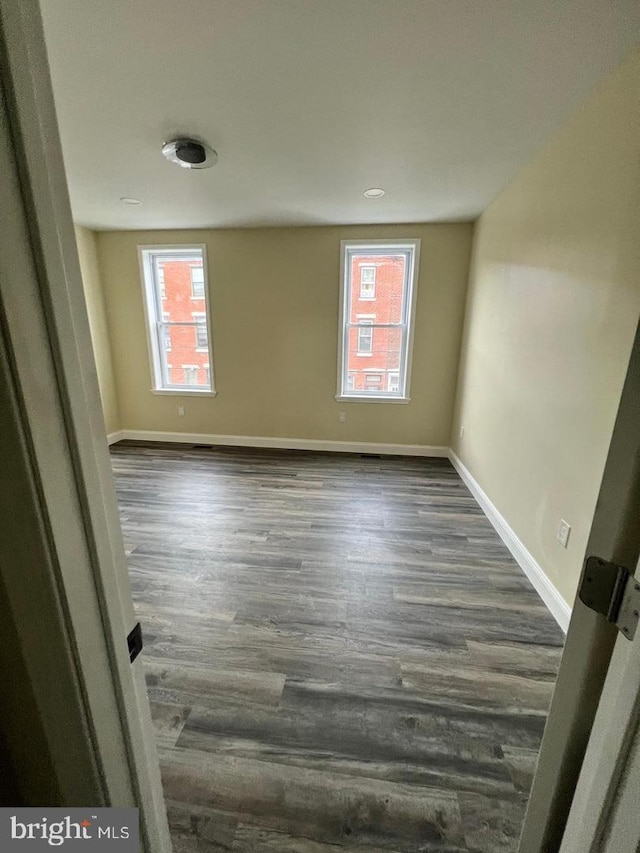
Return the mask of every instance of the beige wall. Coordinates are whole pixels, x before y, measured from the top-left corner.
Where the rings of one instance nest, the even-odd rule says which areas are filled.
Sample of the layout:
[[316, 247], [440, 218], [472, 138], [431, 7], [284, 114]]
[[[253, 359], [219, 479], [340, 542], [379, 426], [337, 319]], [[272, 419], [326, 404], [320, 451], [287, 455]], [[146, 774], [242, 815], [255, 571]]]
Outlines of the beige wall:
[[[472, 228], [470, 224], [139, 232], [103, 232], [98, 235], [100, 267], [104, 284], [122, 426], [126, 429], [432, 445], [448, 445], [453, 407], [468, 271]], [[336, 390], [340, 239], [421, 237], [422, 243], [410, 404], [335, 402]], [[217, 397], [161, 396], [152, 392], [137, 251], [138, 244], [206, 243], [207, 249], [213, 332], [213, 352]], [[347, 411], [347, 423], [338, 423], [338, 411]], [[178, 417], [178, 405], [186, 406], [186, 416]]]
[[100, 392], [107, 433], [112, 433], [120, 429], [120, 418], [112, 359], [111, 347], [107, 323], [104, 296], [98, 264], [96, 234], [88, 229], [76, 226], [76, 235], [80, 264], [98, 378]]
[[[476, 226], [452, 443], [462, 460], [567, 601], [573, 600], [640, 307], [640, 110], [640, 56], [637, 52], [600, 84], [527, 168], [523, 169], [481, 217]], [[567, 551], [555, 539], [561, 517], [574, 526]]]

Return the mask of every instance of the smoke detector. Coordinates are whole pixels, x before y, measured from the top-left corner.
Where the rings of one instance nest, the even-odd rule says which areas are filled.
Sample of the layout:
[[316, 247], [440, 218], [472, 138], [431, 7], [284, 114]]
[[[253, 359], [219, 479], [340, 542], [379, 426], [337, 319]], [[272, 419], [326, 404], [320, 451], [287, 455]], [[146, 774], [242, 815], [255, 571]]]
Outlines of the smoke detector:
[[205, 143], [192, 138], [178, 138], [165, 143], [162, 147], [162, 153], [169, 161], [187, 169], [203, 169], [213, 167], [218, 161], [218, 153]]

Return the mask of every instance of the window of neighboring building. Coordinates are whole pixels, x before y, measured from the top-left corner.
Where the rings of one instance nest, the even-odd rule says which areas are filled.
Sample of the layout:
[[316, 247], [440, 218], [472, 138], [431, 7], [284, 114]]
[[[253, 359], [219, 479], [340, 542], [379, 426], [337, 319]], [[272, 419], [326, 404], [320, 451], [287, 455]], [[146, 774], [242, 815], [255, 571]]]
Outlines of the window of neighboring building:
[[[341, 245], [342, 258], [341, 287], [341, 308], [337, 397], [352, 399], [408, 400], [414, 319], [420, 247], [420, 240], [400, 240], [396, 241], [343, 241]], [[370, 315], [356, 314], [359, 299], [370, 299], [372, 311]], [[356, 388], [350, 376], [365, 369], [364, 387]]]
[[[206, 285], [206, 258], [204, 246], [139, 247], [152, 374], [152, 390], [161, 393], [214, 393], [212, 367], [207, 371], [198, 368], [204, 352], [211, 367], [212, 363], [209, 322], [208, 291]], [[194, 270], [200, 270], [195, 280], [197, 294], [202, 283], [200, 299], [204, 302], [203, 309], [194, 314], [189, 311], [190, 299], [194, 293]], [[179, 359], [183, 363], [171, 370], [167, 362], [167, 354], [172, 351], [174, 359]], [[163, 297], [161, 283], [166, 281], [168, 296]]]
[[199, 369], [197, 365], [183, 365], [184, 376], [185, 384], [192, 386], [198, 384], [199, 375]]
[[163, 299], [166, 299], [166, 293], [164, 275], [164, 269], [162, 264], [158, 264], [157, 270], [158, 278], [158, 283], [162, 300]]
[[375, 299], [376, 267], [372, 266], [364, 266], [360, 268], [360, 299]]
[[358, 332], [357, 351], [358, 355], [371, 355], [373, 350], [373, 320], [360, 320], [360, 324], [358, 327]]
[[193, 299], [200, 299], [204, 298], [205, 291], [204, 270], [202, 266], [192, 266], [190, 271], [191, 279], [191, 294]]
[[194, 320], [197, 324], [195, 328], [196, 336], [196, 346], [197, 350], [208, 351], [208, 338], [206, 320], [206, 315], [202, 313], [193, 313], [192, 315]]
[[164, 352], [171, 352], [171, 327], [169, 322], [170, 318], [170, 314], [167, 312], [163, 312], [163, 334]]

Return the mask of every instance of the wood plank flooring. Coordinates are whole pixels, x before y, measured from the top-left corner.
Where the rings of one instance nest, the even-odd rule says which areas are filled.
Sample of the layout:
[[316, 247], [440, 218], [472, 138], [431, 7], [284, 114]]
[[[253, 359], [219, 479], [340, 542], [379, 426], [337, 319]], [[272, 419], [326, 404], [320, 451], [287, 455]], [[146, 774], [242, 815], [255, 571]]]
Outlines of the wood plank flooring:
[[294, 452], [116, 444], [111, 451], [136, 608], [145, 636], [144, 660], [175, 852], [220, 851], [263, 853], [419, 853], [491, 853], [515, 850], [564, 637], [448, 461], [439, 459], [379, 458]]

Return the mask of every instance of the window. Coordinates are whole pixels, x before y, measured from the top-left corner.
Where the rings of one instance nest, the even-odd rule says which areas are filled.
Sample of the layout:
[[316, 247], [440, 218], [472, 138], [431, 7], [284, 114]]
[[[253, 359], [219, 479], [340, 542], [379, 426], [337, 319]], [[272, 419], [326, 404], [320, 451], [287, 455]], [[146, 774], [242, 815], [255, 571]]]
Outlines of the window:
[[208, 340], [206, 320], [206, 314], [200, 313], [193, 313], [192, 315], [195, 323], [197, 324], [195, 328], [196, 336], [196, 349], [204, 352], [208, 351]]
[[373, 350], [373, 320], [361, 320], [358, 329], [358, 334], [357, 351], [358, 355], [371, 355]]
[[191, 294], [193, 299], [203, 299], [205, 291], [204, 274], [204, 270], [202, 266], [192, 266], [190, 270], [191, 282]]
[[161, 299], [166, 299], [166, 294], [164, 274], [164, 269], [162, 264], [158, 264], [157, 272], [158, 278], [158, 283], [160, 291]]
[[[342, 260], [340, 337], [338, 360], [338, 398], [408, 401], [413, 329], [419, 260], [420, 240], [407, 240], [393, 241], [343, 241], [341, 245]], [[369, 315], [357, 313], [359, 299], [370, 299], [372, 311]]]
[[193, 386], [198, 384], [198, 375], [199, 369], [197, 365], [183, 365], [184, 379], [185, 384], [188, 385]]
[[360, 268], [360, 299], [375, 299], [376, 267], [372, 266], [364, 266]]
[[[139, 247], [152, 374], [152, 389], [159, 393], [181, 393], [190, 394], [215, 393], [213, 385], [213, 365], [209, 331], [208, 294], [206, 284], [206, 259], [204, 246]], [[194, 289], [204, 304], [196, 314], [190, 311], [190, 299], [194, 297]], [[166, 360], [170, 351], [174, 365], [172, 369]], [[163, 297], [161, 283], [165, 280], [167, 296]], [[211, 369], [205, 370], [205, 364], [209, 364]]]
[[171, 352], [171, 328], [169, 322], [170, 318], [170, 314], [167, 312], [163, 312], [163, 342], [164, 352]]

